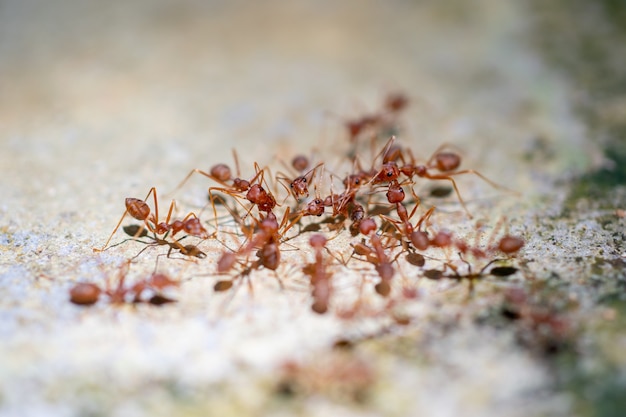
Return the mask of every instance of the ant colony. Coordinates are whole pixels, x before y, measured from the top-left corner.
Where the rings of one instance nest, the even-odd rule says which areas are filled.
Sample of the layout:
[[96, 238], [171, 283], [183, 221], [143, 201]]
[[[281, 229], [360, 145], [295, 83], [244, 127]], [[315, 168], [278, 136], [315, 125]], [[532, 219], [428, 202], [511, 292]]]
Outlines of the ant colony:
[[[151, 188], [145, 198], [126, 198], [123, 214], [102, 247], [94, 248], [94, 252], [103, 252], [129, 241], [142, 243], [141, 250], [108, 275], [104, 285], [87, 282], [77, 283], [70, 291], [70, 302], [86, 306], [100, 302], [160, 305], [176, 301], [170, 290], [182, 284], [165, 272], [158, 272], [157, 261], [163, 256], [162, 264], [186, 261], [193, 276], [209, 276], [215, 292], [233, 292], [245, 282], [252, 291], [254, 281], [274, 276], [277, 289], [299, 294], [316, 314], [334, 314], [341, 318], [351, 318], [363, 311], [371, 314], [373, 304], [381, 305], [383, 312], [399, 302], [417, 299], [422, 284], [431, 280], [453, 283], [468, 282], [471, 296], [477, 281], [498, 279], [518, 273], [514, 258], [526, 242], [520, 237], [509, 234], [505, 218], [494, 222], [490, 232], [483, 232], [484, 224], [477, 224], [469, 237], [452, 231], [454, 222], [473, 223], [474, 213], [457, 182], [460, 176], [473, 177], [498, 190], [511, 191], [473, 169], [461, 169], [461, 154], [450, 145], [444, 143], [431, 154], [419, 158], [417, 149], [403, 144], [402, 117], [410, 101], [403, 93], [387, 95], [377, 111], [349, 120], [342, 120], [344, 152], [338, 161], [336, 149], [331, 161], [312, 156], [325, 150], [288, 156], [290, 161], [278, 160], [282, 168], [277, 170], [254, 163], [248, 171], [241, 169], [237, 153], [233, 149], [234, 167], [220, 161], [207, 170], [193, 168], [174, 191], [185, 187], [191, 177], [206, 179], [206, 207], [186, 212], [172, 199], [165, 216], [159, 213], [159, 201], [156, 188]], [[136, 279], [127, 279], [132, 263], [156, 253], [154, 271]], [[124, 221], [132, 222], [122, 227], [127, 238], [111, 245]], [[445, 211], [435, 207], [442, 197], [447, 197]]]

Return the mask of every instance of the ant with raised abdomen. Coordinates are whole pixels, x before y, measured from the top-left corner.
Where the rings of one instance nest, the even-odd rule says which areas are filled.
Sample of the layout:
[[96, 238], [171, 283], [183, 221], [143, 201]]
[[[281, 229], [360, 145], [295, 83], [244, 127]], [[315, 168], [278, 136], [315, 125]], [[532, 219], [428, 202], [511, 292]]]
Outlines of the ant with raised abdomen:
[[[127, 214], [134, 218], [143, 222], [142, 228], [138, 229], [136, 233], [140, 233], [144, 228], [156, 235], [167, 235], [171, 237], [182, 231], [190, 235], [205, 239], [210, 238], [206, 230], [201, 224], [199, 218], [192, 212], [188, 213], [182, 220], [177, 220], [170, 222], [173, 210], [175, 206], [175, 200], [171, 202], [166, 219], [162, 222], [159, 221], [158, 202], [156, 188], [152, 187], [144, 200], [133, 198], [126, 198], [125, 201], [126, 210], [125, 211], [102, 248], [93, 248], [94, 252], [101, 252], [105, 250]], [[151, 210], [146, 201], [153, 194], [154, 208], [154, 214]]]

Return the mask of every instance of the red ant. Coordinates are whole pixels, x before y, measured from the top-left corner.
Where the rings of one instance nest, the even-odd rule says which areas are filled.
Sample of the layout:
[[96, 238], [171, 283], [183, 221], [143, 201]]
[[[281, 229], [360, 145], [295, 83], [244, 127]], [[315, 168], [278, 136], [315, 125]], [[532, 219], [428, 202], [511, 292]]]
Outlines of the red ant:
[[397, 230], [409, 240], [413, 243], [416, 248], [420, 250], [426, 250], [429, 244], [426, 233], [420, 230], [422, 223], [428, 220], [434, 211], [435, 207], [428, 209], [425, 214], [421, 216], [414, 226], [410, 221], [420, 204], [419, 197], [413, 193], [416, 202], [410, 213], [402, 203], [405, 197], [405, 193], [401, 185], [394, 179], [390, 184], [386, 195], [387, 199], [390, 204], [395, 205], [399, 220], [396, 220], [384, 215], [381, 215], [382, 218], [394, 225]]
[[[470, 284], [470, 294], [474, 292], [474, 281], [487, 275], [500, 276], [507, 276], [516, 272], [517, 268], [506, 266], [497, 266], [490, 269], [488, 273], [485, 272], [490, 266], [502, 260], [498, 259], [492, 259], [476, 273], [472, 272], [472, 265], [462, 257], [468, 253], [476, 259], [487, 259], [497, 252], [503, 253], [510, 257], [519, 251], [524, 246], [524, 240], [518, 237], [507, 234], [500, 238], [497, 243], [492, 242], [499, 227], [499, 224], [494, 230], [485, 248], [478, 247], [478, 245], [470, 246], [466, 241], [455, 239], [451, 233], [447, 231], [440, 231], [428, 242], [430, 246], [445, 248], [450, 247], [455, 247], [459, 250], [458, 255], [461, 260], [467, 267], [467, 273], [463, 275], [459, 273], [459, 268], [450, 262], [446, 262], [444, 271], [434, 270], [425, 271], [425, 277], [432, 279], [448, 278], [457, 280], [468, 279]], [[450, 269], [453, 274], [446, 274], [445, 269]]]
[[329, 301], [332, 291], [332, 287], [331, 280], [332, 274], [328, 272], [324, 263], [322, 251], [325, 247], [327, 240], [322, 234], [315, 234], [309, 239], [309, 243], [315, 252], [315, 262], [304, 266], [303, 271], [305, 274], [310, 276], [310, 283], [313, 288], [312, 291], [313, 301], [312, 310], [319, 314], [324, 314], [328, 309]]
[[[288, 191], [297, 201], [302, 197], [308, 197], [309, 195], [308, 185], [312, 182], [314, 176], [317, 170], [325, 164], [322, 162], [318, 163], [315, 167], [310, 168], [310, 162], [309, 158], [303, 155], [296, 155], [291, 162], [291, 166], [299, 175], [292, 180], [288, 179], [293, 176], [287, 176], [279, 171], [277, 174], [276, 179], [283, 184], [281, 181], [286, 181], [289, 185]], [[281, 160], [280, 162], [289, 170], [289, 167]]]
[[355, 143], [361, 135], [368, 131], [372, 131], [374, 138], [378, 132], [393, 130], [394, 118], [405, 109], [409, 104], [409, 100], [407, 96], [402, 93], [390, 93], [385, 98], [382, 105], [383, 110], [345, 121], [344, 125], [348, 132], [349, 139], [351, 143]]
[[[97, 302], [101, 294], [105, 294], [113, 304], [120, 304], [128, 302], [138, 303], [141, 302], [147, 302], [158, 305], [165, 303], [175, 301], [161, 294], [163, 290], [169, 287], [177, 287], [179, 283], [173, 280], [166, 275], [161, 273], [153, 272], [148, 278], [138, 281], [133, 286], [127, 286], [125, 282], [128, 271], [130, 265], [130, 261], [126, 261], [119, 268], [117, 275], [117, 285], [112, 289], [110, 279], [107, 280], [105, 288], [101, 289], [98, 285], [91, 283], [79, 283], [70, 289], [70, 301], [79, 305], [91, 305]], [[146, 300], [143, 298], [145, 293], [154, 293]]]
[[[414, 176], [434, 180], [447, 180], [451, 182], [457, 196], [463, 208], [471, 219], [473, 217], [467, 208], [465, 202], [462, 197], [453, 176], [465, 174], [475, 174], [495, 188], [498, 189], [508, 190], [507, 188], [492, 181], [479, 172], [473, 169], [457, 170], [461, 163], [461, 156], [456, 153], [442, 150], [450, 145], [444, 144], [439, 147], [432, 155], [425, 164], [420, 165], [416, 165], [414, 157], [408, 149], [410, 163], [406, 163], [399, 168], [400, 172], [410, 179]], [[405, 159], [401, 149], [394, 149], [394, 152], [389, 154], [388, 159]], [[432, 173], [431, 170], [435, 170], [440, 173]], [[389, 164], [394, 163], [390, 161]]]
[[279, 224], [274, 214], [270, 212], [259, 222], [259, 230], [251, 236], [248, 242], [238, 250], [233, 252], [223, 252], [217, 263], [217, 273], [224, 273], [230, 270], [234, 265], [238, 257], [242, 257], [247, 255], [257, 248], [260, 248], [257, 253], [261, 265], [270, 270], [276, 270], [280, 263], [280, 252], [279, 248], [280, 240], [287, 230], [280, 231], [285, 225], [288, 219], [289, 209], [287, 209], [283, 221]]
[[[209, 236], [206, 230], [201, 224], [199, 219], [192, 211], [181, 220], [176, 220], [170, 223], [171, 216], [175, 205], [175, 200], [170, 205], [169, 210], [165, 221], [161, 222], [159, 220], [157, 195], [155, 187], [152, 187], [144, 200], [133, 198], [126, 198], [125, 201], [126, 210], [125, 211], [102, 248], [93, 248], [93, 252], [102, 252], [106, 249], [113, 236], [118, 229], [126, 215], [129, 214], [134, 218], [143, 222], [143, 227], [156, 235], [168, 235], [172, 237], [183, 230], [189, 235], [195, 236], [206, 240]], [[149, 198], [152, 193], [153, 197], [155, 210], [152, 214], [150, 207], [145, 201]], [[138, 229], [137, 233], [140, 233], [142, 229]]]
[[306, 173], [296, 178], [290, 183], [290, 187], [296, 199], [302, 196], [307, 197], [309, 196], [308, 185], [312, 180], [312, 179], [315, 174], [316, 170], [324, 165], [323, 161], [312, 168]]
[[265, 168], [261, 169], [255, 161], [254, 166], [256, 173], [250, 180], [243, 179], [239, 177], [239, 163], [237, 154], [233, 149], [233, 155], [238, 176], [233, 179], [231, 169], [226, 164], [220, 163], [215, 165], [207, 172], [197, 169], [193, 169], [189, 173], [175, 189], [180, 189], [195, 172], [207, 177], [217, 182], [222, 187], [210, 187], [208, 190], [209, 199], [214, 211], [214, 217], [217, 218], [217, 211], [215, 207], [215, 199], [214, 192], [220, 192], [236, 198], [244, 198], [258, 207], [259, 211], [269, 213], [275, 208], [277, 204], [274, 196], [263, 187]]
[[420, 250], [424, 250], [429, 247], [448, 248], [454, 247], [458, 250], [460, 254], [470, 254], [475, 258], [480, 259], [484, 259], [489, 257], [496, 252], [500, 252], [508, 256], [512, 256], [520, 250], [524, 244], [524, 240], [518, 237], [506, 234], [497, 243], [493, 243], [493, 236], [497, 230], [496, 228], [485, 248], [481, 248], [477, 245], [471, 246], [464, 240], [459, 239], [455, 239], [451, 232], [443, 230], [438, 232], [431, 238], [424, 232], [418, 231], [414, 232], [411, 238], [412, 243]]
[[365, 257], [368, 262], [374, 264], [376, 271], [381, 279], [379, 283], [375, 285], [376, 292], [383, 296], [388, 296], [391, 290], [390, 283], [395, 273], [392, 263], [386, 253], [380, 238], [375, 232], [377, 227], [375, 222], [372, 218], [368, 218], [361, 221], [359, 228], [362, 234], [369, 237], [371, 248], [362, 243], [357, 243], [352, 245], [356, 253]]
[[[452, 279], [457, 281], [468, 280], [469, 284], [469, 293], [471, 296], [474, 292], [474, 285], [475, 281], [489, 275], [498, 276], [506, 276], [514, 274], [517, 270], [516, 268], [507, 266], [493, 267], [486, 273], [487, 269], [495, 263], [501, 261], [498, 259], [493, 259], [484, 266], [477, 272], [472, 272], [472, 265], [463, 258], [459, 252], [459, 256], [462, 262], [467, 265], [467, 273], [461, 274], [458, 267], [452, 263], [446, 262], [443, 271], [437, 270], [428, 270], [424, 272], [424, 276], [430, 279], [438, 280], [442, 278]], [[449, 269], [453, 272], [448, 275], [445, 271]]]

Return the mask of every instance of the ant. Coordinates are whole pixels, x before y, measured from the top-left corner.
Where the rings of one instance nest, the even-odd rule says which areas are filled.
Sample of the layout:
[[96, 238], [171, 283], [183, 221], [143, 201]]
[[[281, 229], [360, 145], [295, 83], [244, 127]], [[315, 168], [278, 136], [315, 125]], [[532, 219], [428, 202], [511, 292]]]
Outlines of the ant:
[[[442, 144], [430, 157], [425, 164], [415, 165], [415, 159], [408, 148], [406, 151], [411, 162], [403, 164], [398, 170], [411, 180], [414, 176], [434, 180], [446, 180], [450, 181], [457, 196], [463, 208], [470, 219], [473, 217], [467, 208], [465, 202], [462, 198], [456, 182], [453, 177], [458, 175], [467, 174], [475, 174], [489, 184], [495, 188], [510, 191], [507, 188], [492, 181], [479, 172], [473, 169], [458, 170], [461, 163], [461, 156], [457, 153], [444, 150], [450, 146], [447, 144]], [[399, 159], [404, 160], [404, 156], [401, 149], [394, 149], [394, 151], [387, 156], [390, 160], [389, 164], [395, 164], [391, 159]], [[438, 171], [438, 173], [432, 173], [432, 170]]]
[[[292, 181], [290, 181], [289, 186], [290, 192], [297, 201], [302, 197], [308, 197], [309, 195], [308, 184], [310, 184], [317, 170], [325, 164], [322, 162], [301, 175], [297, 177]], [[277, 180], [282, 180], [289, 181], [288, 177], [277, 177]]]
[[[118, 229], [127, 214], [134, 218], [143, 222], [142, 227], [136, 231], [141, 234], [141, 230], [147, 229], [155, 235], [173, 236], [182, 231], [190, 235], [205, 239], [209, 238], [209, 235], [197, 216], [192, 211], [181, 220], [176, 220], [170, 223], [173, 210], [176, 202], [172, 199], [166, 219], [162, 222], [159, 221], [158, 202], [156, 188], [152, 187], [144, 200], [133, 198], [125, 198], [125, 205], [126, 209], [111, 234], [102, 248], [93, 248], [93, 252], [101, 252], [106, 250], [113, 236]], [[153, 194], [154, 208], [154, 213], [152, 213], [150, 208], [146, 201]]]
[[217, 218], [217, 210], [215, 206], [215, 192], [220, 192], [235, 198], [239, 202], [238, 198], [244, 198], [258, 207], [259, 211], [269, 213], [275, 208], [277, 204], [274, 196], [263, 187], [264, 180], [264, 176], [266, 168], [261, 169], [259, 165], [254, 162], [255, 174], [250, 180], [243, 179], [239, 177], [240, 168], [237, 154], [233, 149], [233, 156], [235, 163], [237, 173], [237, 177], [233, 178], [232, 171], [228, 165], [221, 163], [214, 165], [208, 172], [198, 169], [192, 169], [176, 188], [176, 190], [182, 187], [194, 173], [200, 174], [213, 180], [222, 186], [220, 187], [210, 187], [208, 190], [209, 199], [214, 211], [214, 217]]
[[303, 268], [303, 272], [310, 277], [310, 282], [312, 287], [312, 296], [314, 301], [311, 309], [318, 314], [323, 314], [327, 312], [330, 298], [332, 291], [332, 287], [331, 280], [332, 274], [327, 271], [324, 261], [322, 251], [325, 247], [327, 241], [326, 237], [320, 234], [315, 234], [308, 240], [315, 253], [315, 259], [314, 263], [306, 264]]
[[344, 125], [348, 133], [350, 143], [356, 143], [361, 135], [367, 132], [372, 132], [373, 138], [379, 133], [386, 131], [395, 130], [395, 118], [404, 110], [408, 107], [409, 103], [408, 97], [402, 93], [397, 92], [389, 94], [383, 99], [382, 110], [344, 121]]
[[393, 260], [390, 260], [386, 253], [380, 238], [375, 232], [377, 227], [375, 222], [372, 218], [368, 218], [361, 221], [359, 228], [362, 234], [369, 237], [371, 248], [363, 243], [352, 244], [355, 253], [359, 255], [365, 256], [366, 260], [374, 265], [376, 271], [380, 278], [380, 282], [375, 285], [375, 291], [382, 296], [388, 296], [391, 290], [390, 283], [395, 273], [395, 270], [392, 265]]
[[[100, 288], [97, 284], [89, 283], [78, 283], [70, 289], [70, 301], [75, 304], [80, 305], [92, 305], [96, 303], [102, 294], [106, 295], [111, 303], [116, 304], [122, 304], [128, 302], [138, 303], [145, 302], [157, 305], [175, 301], [161, 294], [163, 290], [169, 287], [175, 287], [180, 284], [162, 273], [154, 272], [144, 279], [137, 281], [133, 286], [127, 286], [125, 282], [130, 265], [130, 261], [126, 261], [119, 267], [116, 279], [118, 284], [112, 288], [110, 279], [108, 278], [104, 289]], [[148, 299], [144, 299], [144, 294], [152, 294]]]
[[[459, 253], [459, 257], [466, 266], [467, 271], [465, 274], [461, 274], [458, 266], [448, 262], [445, 263], [443, 271], [435, 269], [424, 271], [424, 276], [430, 279], [437, 280], [444, 278], [455, 280], [460, 282], [465, 279], [469, 281], [469, 294], [470, 296], [474, 294], [475, 286], [475, 281], [490, 275], [497, 277], [509, 276], [517, 272], [517, 268], [506, 266], [498, 266], [491, 268], [489, 272], [485, 272], [495, 263], [502, 261], [501, 259], [493, 259], [485, 265], [477, 272], [472, 272], [472, 266], [468, 261], [464, 259], [461, 253]], [[446, 269], [450, 269], [453, 273], [446, 273]]]
[[444, 230], [439, 231], [430, 239], [425, 232], [415, 231], [411, 236], [411, 240], [415, 247], [420, 250], [424, 250], [429, 247], [448, 248], [454, 247], [458, 250], [460, 255], [470, 254], [477, 259], [484, 259], [489, 257], [498, 252], [502, 253], [509, 257], [513, 256], [524, 246], [525, 242], [522, 238], [506, 234], [496, 243], [493, 242], [495, 234], [499, 228], [496, 226], [486, 246], [482, 248], [477, 245], [471, 246], [464, 240], [455, 238], [451, 232]]
[[279, 251], [280, 240], [288, 228], [280, 231], [285, 226], [288, 219], [289, 211], [288, 207], [281, 224], [279, 224], [275, 215], [271, 212], [266, 215], [258, 224], [259, 230], [251, 236], [248, 242], [237, 251], [223, 252], [217, 263], [217, 273], [224, 273], [232, 269], [238, 257], [242, 257], [247, 255], [255, 249], [260, 248], [257, 252], [257, 256], [261, 265], [268, 269], [275, 271], [278, 267], [280, 263], [280, 249]]
[[[299, 175], [292, 180], [288, 176], [278, 171], [275, 179], [283, 185], [282, 180], [289, 184], [288, 192], [298, 201], [301, 197], [308, 197], [309, 195], [308, 184], [311, 183], [316, 172], [321, 167], [325, 164], [322, 161], [310, 169], [310, 162], [309, 158], [303, 155], [296, 155], [291, 162], [291, 166]], [[281, 160], [280, 161], [289, 171], [289, 167]]]
[[429, 243], [426, 233], [420, 230], [422, 224], [430, 218], [436, 207], [429, 208], [424, 215], [421, 216], [414, 226], [410, 221], [420, 204], [420, 198], [411, 190], [416, 201], [414, 206], [410, 213], [402, 203], [405, 197], [405, 193], [401, 185], [396, 179], [390, 182], [386, 196], [389, 203], [395, 206], [399, 219], [398, 221], [382, 214], [381, 217], [392, 224], [398, 231], [402, 235], [412, 242], [415, 247], [420, 250], [427, 250]]

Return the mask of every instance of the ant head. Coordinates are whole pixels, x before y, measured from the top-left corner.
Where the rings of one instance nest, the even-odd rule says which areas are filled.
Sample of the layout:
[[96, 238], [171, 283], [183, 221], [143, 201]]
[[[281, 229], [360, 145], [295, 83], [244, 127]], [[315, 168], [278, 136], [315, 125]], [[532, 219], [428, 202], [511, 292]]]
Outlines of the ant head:
[[305, 212], [310, 215], [321, 216], [324, 212], [325, 206], [324, 201], [318, 198], [311, 200], [307, 205]]
[[400, 170], [395, 162], [388, 162], [384, 163], [381, 169], [374, 179], [373, 181], [374, 183], [395, 181], [398, 177], [400, 173]]
[[352, 120], [345, 122], [345, 125], [348, 130], [351, 139], [353, 139], [357, 137], [364, 128], [365, 126], [363, 122], [359, 119], [355, 120]]
[[350, 214], [350, 219], [354, 222], [360, 222], [364, 217], [364, 209], [362, 205], [357, 203], [355, 203], [353, 208]]
[[346, 177], [343, 182], [345, 187], [348, 189], [356, 189], [360, 187], [362, 180], [361, 175], [355, 174], [351, 174]]
[[402, 187], [395, 181], [390, 184], [390, 185], [388, 190], [386, 194], [389, 203], [394, 204], [399, 203], [403, 201], [405, 197], [405, 193]]
[[258, 184], [253, 184], [255, 185], [250, 186], [246, 195], [246, 199], [253, 203], [254, 204], [258, 204], [266, 193], [262, 186]]
[[305, 176], [301, 176], [296, 178], [293, 182], [291, 182], [290, 186], [293, 191], [293, 192], [296, 197], [301, 196], [308, 196], [309, 193], [308, 188], [307, 178]]
[[[388, 296], [391, 291], [391, 288], [388, 282], [384, 281], [381, 281], [381, 282], [375, 285], [375, 288], [376, 292], [382, 296]], [[382, 266], [382, 265], [377, 265], [376, 269], [381, 275], [384, 271], [378, 271], [380, 269], [382, 270], [383, 268], [378, 268]], [[388, 264], [382, 264], [387, 266], [391, 266]]]
[[251, 188], [250, 183], [250, 182], [244, 179], [236, 178], [233, 181], [233, 186], [236, 190], [241, 191], [246, 191], [250, 189]]

